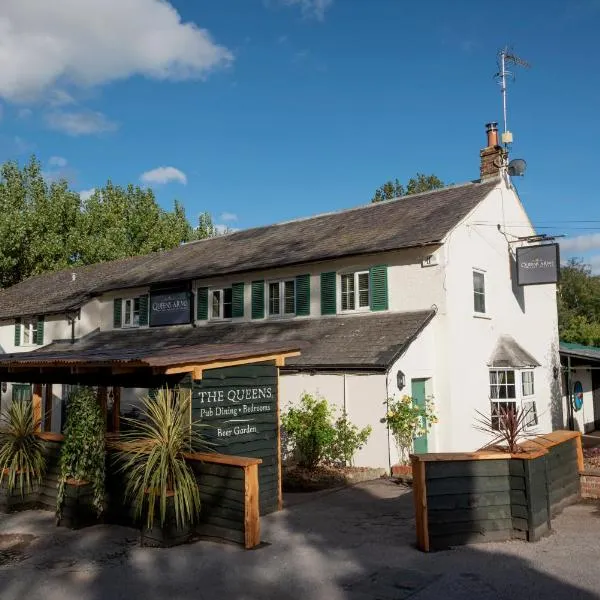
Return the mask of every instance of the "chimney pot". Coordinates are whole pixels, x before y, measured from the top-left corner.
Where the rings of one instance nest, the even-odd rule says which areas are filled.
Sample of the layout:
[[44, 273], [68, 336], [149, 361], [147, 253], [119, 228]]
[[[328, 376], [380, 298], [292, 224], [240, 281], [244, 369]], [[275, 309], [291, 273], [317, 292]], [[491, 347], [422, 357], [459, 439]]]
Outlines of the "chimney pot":
[[497, 122], [490, 122], [486, 124], [487, 142], [487, 147], [493, 147], [498, 146], [498, 131]]

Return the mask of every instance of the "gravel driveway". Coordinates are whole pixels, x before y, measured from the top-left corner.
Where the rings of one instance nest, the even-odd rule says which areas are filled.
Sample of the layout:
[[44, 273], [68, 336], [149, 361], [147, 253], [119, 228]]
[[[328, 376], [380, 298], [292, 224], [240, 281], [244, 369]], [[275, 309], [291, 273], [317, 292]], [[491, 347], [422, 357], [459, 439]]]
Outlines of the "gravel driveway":
[[77, 532], [54, 527], [51, 513], [33, 511], [0, 516], [0, 599], [5, 600], [129, 600], [270, 599], [326, 600], [349, 599], [413, 600], [466, 598], [479, 599], [600, 599], [600, 507], [585, 503], [567, 508], [555, 522], [554, 533], [537, 544], [513, 542], [472, 546], [445, 552], [422, 554], [413, 548], [412, 494], [390, 481], [380, 480], [333, 492], [288, 496], [286, 510], [262, 519], [263, 547], [247, 552], [235, 546], [205, 541], [167, 550], [139, 548], [136, 530], [111, 526], [98, 526]]

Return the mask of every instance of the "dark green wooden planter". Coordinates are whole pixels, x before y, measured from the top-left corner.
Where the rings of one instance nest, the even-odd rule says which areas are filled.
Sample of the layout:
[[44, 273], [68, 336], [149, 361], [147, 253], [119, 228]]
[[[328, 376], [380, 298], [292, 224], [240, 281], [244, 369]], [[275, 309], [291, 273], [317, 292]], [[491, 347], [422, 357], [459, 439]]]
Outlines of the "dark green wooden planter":
[[96, 524], [99, 522], [96, 509], [93, 503], [93, 489], [91, 484], [87, 482], [69, 482], [65, 484], [65, 493], [61, 517], [59, 525], [74, 529], [78, 529]]
[[[159, 517], [155, 517], [153, 526], [150, 528], [145, 527], [146, 519], [146, 514], [143, 518], [141, 532], [141, 545], [153, 547], [169, 547], [186, 543], [190, 538], [194, 530], [191, 525], [180, 527], [177, 526], [175, 515], [174, 499], [170, 496], [167, 500], [167, 507], [165, 523], [161, 526]], [[155, 511], [155, 515], [160, 515], [159, 501], [157, 499]]]
[[36, 508], [38, 501], [39, 489], [39, 485], [34, 484], [31, 490], [26, 492], [22, 495], [18, 485], [11, 491], [8, 490], [6, 475], [0, 486], [0, 512], [11, 512]]

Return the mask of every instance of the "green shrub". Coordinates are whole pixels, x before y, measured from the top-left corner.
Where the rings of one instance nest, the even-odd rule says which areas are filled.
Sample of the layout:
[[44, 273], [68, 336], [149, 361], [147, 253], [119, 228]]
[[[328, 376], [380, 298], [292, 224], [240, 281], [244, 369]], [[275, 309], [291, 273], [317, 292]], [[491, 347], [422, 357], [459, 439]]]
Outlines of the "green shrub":
[[312, 469], [322, 462], [340, 465], [351, 465], [356, 452], [363, 447], [371, 433], [371, 427], [360, 429], [350, 422], [345, 412], [334, 422], [335, 412], [325, 398], [316, 397], [306, 393], [301, 398], [299, 405], [291, 408], [282, 417], [283, 435], [286, 445], [290, 447], [300, 466], [305, 468]]
[[350, 422], [345, 411], [336, 421], [334, 427], [334, 437], [328, 452], [328, 458], [330, 462], [344, 466], [352, 466], [354, 456], [367, 442], [372, 430], [371, 426], [360, 429], [355, 425]]
[[26, 400], [14, 400], [7, 411], [2, 414], [2, 426], [0, 430], [0, 484], [6, 476], [8, 492], [12, 492], [15, 488], [19, 489], [21, 496], [32, 491], [34, 485], [41, 483], [42, 478], [46, 465], [42, 442], [35, 434], [37, 423], [34, 421], [32, 403]]
[[60, 464], [60, 477], [58, 485], [56, 519], [60, 521], [67, 479], [75, 479], [89, 482], [93, 489], [93, 503], [99, 516], [104, 509], [105, 487], [105, 421], [101, 407], [92, 389], [88, 387], [80, 387], [69, 396], [67, 417], [64, 433], [64, 441], [61, 449]]

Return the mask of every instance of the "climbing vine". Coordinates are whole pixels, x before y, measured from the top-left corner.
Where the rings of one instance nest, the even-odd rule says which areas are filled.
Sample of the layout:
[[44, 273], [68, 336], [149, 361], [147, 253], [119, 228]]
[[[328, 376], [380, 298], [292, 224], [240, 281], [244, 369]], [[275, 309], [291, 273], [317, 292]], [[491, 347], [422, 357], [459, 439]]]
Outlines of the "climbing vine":
[[65, 486], [69, 479], [88, 481], [93, 487], [93, 503], [99, 516], [102, 512], [104, 507], [105, 487], [105, 425], [102, 410], [92, 389], [88, 387], [81, 387], [74, 391], [69, 398], [66, 425], [64, 431], [64, 440], [61, 451], [60, 462], [60, 477], [58, 485], [56, 519], [60, 522], [65, 493]]

